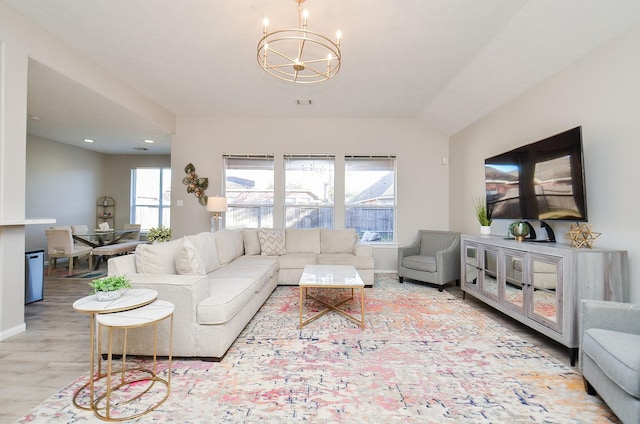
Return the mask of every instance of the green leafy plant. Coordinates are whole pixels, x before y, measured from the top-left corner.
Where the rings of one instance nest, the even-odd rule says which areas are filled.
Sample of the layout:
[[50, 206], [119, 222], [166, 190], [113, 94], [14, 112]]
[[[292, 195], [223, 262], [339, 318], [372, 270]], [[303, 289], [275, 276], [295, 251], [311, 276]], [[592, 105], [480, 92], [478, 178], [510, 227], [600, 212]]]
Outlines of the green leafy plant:
[[114, 291], [126, 288], [131, 288], [130, 280], [123, 276], [112, 275], [93, 280], [88, 285], [93, 288], [95, 292], [100, 292]]
[[492, 212], [491, 208], [487, 207], [485, 199], [479, 198], [474, 201], [474, 206], [475, 214], [481, 226], [490, 226], [492, 222]]
[[150, 229], [147, 235], [147, 240], [151, 242], [152, 241], [167, 241], [171, 240], [172, 236], [172, 232], [171, 228], [161, 225]]

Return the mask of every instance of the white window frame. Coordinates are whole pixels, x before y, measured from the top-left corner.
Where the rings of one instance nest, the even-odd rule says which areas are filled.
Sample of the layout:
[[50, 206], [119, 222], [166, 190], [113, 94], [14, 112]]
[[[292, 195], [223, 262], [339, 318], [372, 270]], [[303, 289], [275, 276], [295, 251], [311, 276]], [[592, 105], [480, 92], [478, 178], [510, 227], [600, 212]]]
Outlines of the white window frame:
[[[169, 181], [168, 188], [171, 189], [171, 167], [139, 167], [131, 169], [131, 186], [130, 190], [131, 194], [130, 201], [130, 223], [142, 224], [141, 222], [137, 222], [137, 208], [158, 209], [158, 221], [153, 226], [153, 227], [162, 225], [168, 227], [170, 226], [170, 211], [171, 201], [170, 199], [165, 201], [163, 192], [162, 191], [165, 181], [165, 173], [168, 171], [167, 177]], [[138, 170], [159, 170], [159, 178], [158, 185], [159, 189], [158, 198], [158, 205], [140, 204], [136, 203], [137, 197], [136, 191], [138, 175], [137, 174]], [[147, 230], [152, 227], [147, 228], [141, 228], [141, 230]], [[168, 219], [164, 220], [165, 214]]]
[[[233, 214], [240, 214], [242, 210], [248, 211], [249, 215], [257, 210], [257, 223], [250, 227], [273, 227], [274, 223], [275, 197], [275, 159], [273, 154], [253, 155], [234, 155], [228, 154], [223, 156], [223, 177], [224, 185], [223, 192], [225, 197], [227, 197], [228, 207], [225, 217], [225, 228], [241, 228], [247, 226], [242, 224], [238, 226], [234, 224]], [[245, 162], [249, 165], [253, 160], [257, 164], [264, 164], [271, 163], [271, 169], [273, 177], [270, 182], [272, 194], [270, 202], [236, 202], [234, 192], [230, 187], [231, 183], [228, 180], [229, 161]], [[248, 194], [252, 190], [247, 190]], [[267, 219], [262, 219], [264, 215]], [[260, 168], [257, 165], [256, 169]]]
[[[288, 212], [295, 211], [309, 210], [312, 215], [314, 210], [318, 210], [318, 225], [303, 224], [294, 226], [293, 228], [334, 228], [335, 224], [335, 192], [336, 170], [336, 156], [332, 154], [285, 154], [283, 167], [284, 171], [284, 191], [283, 214], [284, 227], [288, 228], [292, 226], [287, 221]], [[289, 163], [309, 161], [311, 163], [317, 160], [320, 161], [327, 161], [331, 162], [332, 166], [327, 184], [325, 188], [324, 199], [320, 199], [322, 203], [313, 204], [307, 203], [298, 203], [289, 201], [289, 194], [293, 192], [288, 186], [287, 177], [288, 173]], [[322, 226], [322, 218], [330, 215], [330, 220]], [[331, 195], [327, 196], [328, 191]]]
[[[346, 155], [344, 168], [345, 194], [344, 206], [345, 220], [345, 227], [355, 227], [363, 241], [370, 243], [395, 243], [397, 231], [396, 221], [397, 217], [397, 161], [395, 155], [379, 156]], [[391, 190], [387, 189], [381, 193], [375, 191], [375, 184], [384, 182], [382, 181], [371, 181], [371, 198], [361, 198], [354, 202], [353, 199], [348, 199], [347, 186], [349, 179], [349, 168], [358, 161], [363, 163], [368, 162], [372, 164], [379, 160], [382, 166], [384, 161], [388, 163], [386, 167], [393, 173], [392, 177], [392, 181], [384, 181], [387, 185], [381, 185], [380, 191], [392, 183]], [[369, 215], [374, 214], [373, 223], [368, 225], [364, 221], [357, 224], [349, 222], [351, 214], [348, 212], [353, 209], [358, 210], [367, 211]], [[381, 211], [390, 211], [392, 216], [391, 221], [387, 220], [386, 228], [382, 227], [377, 227], [377, 222], [376, 215], [385, 215], [378, 213]], [[393, 195], [389, 199], [389, 190]]]

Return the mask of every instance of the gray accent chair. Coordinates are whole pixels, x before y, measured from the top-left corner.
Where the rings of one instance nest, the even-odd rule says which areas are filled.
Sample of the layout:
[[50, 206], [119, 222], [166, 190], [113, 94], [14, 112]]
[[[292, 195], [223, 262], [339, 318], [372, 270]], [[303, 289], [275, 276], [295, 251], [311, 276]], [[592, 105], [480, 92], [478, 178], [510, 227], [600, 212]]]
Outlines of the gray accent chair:
[[640, 423], [640, 304], [634, 304], [606, 301], [586, 300], [582, 299], [579, 366], [584, 378], [586, 392], [592, 395], [598, 394], [624, 424]]
[[417, 238], [412, 244], [398, 249], [398, 272], [400, 284], [406, 278], [434, 284], [439, 286], [439, 291], [442, 291], [445, 284], [460, 281], [460, 232], [425, 230], [419, 230]]

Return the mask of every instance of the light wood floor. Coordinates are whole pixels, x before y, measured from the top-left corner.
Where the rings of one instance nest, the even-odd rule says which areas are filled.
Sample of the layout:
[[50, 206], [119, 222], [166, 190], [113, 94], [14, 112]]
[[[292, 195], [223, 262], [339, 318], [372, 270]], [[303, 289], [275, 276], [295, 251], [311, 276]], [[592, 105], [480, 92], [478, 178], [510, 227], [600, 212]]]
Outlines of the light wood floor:
[[[26, 414], [42, 402], [78, 377], [89, 372], [89, 335], [89, 316], [74, 311], [71, 304], [76, 300], [91, 293], [87, 279], [45, 279], [44, 300], [25, 306], [27, 331], [0, 342], [0, 368], [2, 372], [2, 384], [0, 388], [0, 423], [13, 422]], [[475, 306], [526, 340], [544, 349], [569, 366], [569, 350], [553, 341], [532, 331], [511, 319], [475, 300], [471, 296], [467, 296], [465, 301]], [[448, 286], [447, 290], [461, 299], [462, 293], [458, 287]], [[425, 290], [436, 290], [431, 287], [425, 287]], [[414, 284], [405, 280], [405, 284]]]

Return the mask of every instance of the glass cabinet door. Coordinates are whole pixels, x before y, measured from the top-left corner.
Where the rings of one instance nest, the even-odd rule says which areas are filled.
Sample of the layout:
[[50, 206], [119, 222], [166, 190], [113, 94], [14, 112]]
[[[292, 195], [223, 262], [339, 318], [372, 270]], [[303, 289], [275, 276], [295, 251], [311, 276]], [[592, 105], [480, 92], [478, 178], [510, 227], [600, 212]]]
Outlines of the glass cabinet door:
[[523, 313], [525, 301], [524, 296], [524, 281], [523, 276], [527, 274], [524, 268], [525, 262], [523, 253], [514, 251], [505, 251], [505, 279], [503, 291], [503, 299], [507, 306], [514, 307]]
[[483, 254], [482, 272], [481, 291], [485, 294], [498, 300], [498, 268], [498, 251], [486, 247], [482, 250]]
[[465, 260], [465, 273], [463, 282], [466, 287], [471, 289], [477, 287], [478, 273], [478, 246], [465, 244], [464, 248]]
[[561, 331], [562, 305], [562, 265], [561, 258], [557, 258], [550, 256], [543, 256], [531, 255], [530, 267], [529, 272], [530, 277], [531, 301], [531, 317], [537, 321], [551, 328]]

